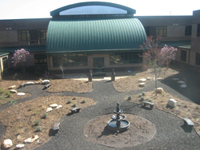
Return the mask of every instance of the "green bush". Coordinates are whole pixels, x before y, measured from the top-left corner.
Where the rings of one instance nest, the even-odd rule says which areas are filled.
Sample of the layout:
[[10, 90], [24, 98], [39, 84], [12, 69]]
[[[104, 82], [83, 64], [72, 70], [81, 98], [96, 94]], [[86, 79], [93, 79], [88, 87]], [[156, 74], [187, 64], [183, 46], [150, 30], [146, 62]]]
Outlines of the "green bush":
[[77, 105], [77, 103], [73, 103], [72, 107], [76, 107]]
[[68, 102], [68, 104], [72, 102], [72, 100], [68, 100], [67, 104]]
[[4, 92], [5, 91], [0, 88], [0, 94], [3, 94]]
[[75, 97], [71, 100], [76, 100], [76, 97]]
[[83, 99], [81, 103], [85, 103], [86, 102], [85, 98], [84, 101]]
[[139, 95], [139, 97], [142, 97], [143, 96], [141, 92]]
[[141, 97], [141, 100], [144, 101], [144, 97]]
[[8, 99], [11, 95], [10, 91], [7, 91], [8, 92], [6, 92]]
[[147, 94], [144, 92], [142, 92], [142, 96], [145, 96]]
[[37, 126], [36, 129], [37, 131], [41, 131], [42, 129], [42, 127], [41, 126]]
[[133, 98], [130, 96], [129, 95], [128, 100], [131, 100]]
[[43, 114], [43, 118], [45, 118], [49, 115], [46, 113], [45, 113]]
[[39, 125], [40, 123], [40, 121], [39, 120], [35, 120], [35, 125]]
[[152, 99], [151, 98], [147, 98], [147, 101], [152, 102]]

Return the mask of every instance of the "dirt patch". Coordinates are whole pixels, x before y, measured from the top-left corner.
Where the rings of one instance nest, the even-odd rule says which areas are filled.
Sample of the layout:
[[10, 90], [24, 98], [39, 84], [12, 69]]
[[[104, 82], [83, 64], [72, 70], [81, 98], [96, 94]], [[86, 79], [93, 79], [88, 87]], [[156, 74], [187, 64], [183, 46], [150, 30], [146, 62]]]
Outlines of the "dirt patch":
[[0, 89], [1, 87], [0, 94], [0, 105], [2, 104], [9, 103], [7, 102], [13, 103], [13, 101], [23, 98], [31, 96], [31, 94], [29, 93], [25, 93], [25, 95], [20, 96], [16, 94], [18, 93], [9, 93], [12, 95], [8, 96], [7, 92], [12, 89], [7, 89], [11, 86], [16, 85], [16, 88], [13, 89], [18, 90], [17, 88], [20, 86], [18, 85], [24, 83], [29, 82], [24, 80], [19, 81], [13, 80], [1, 80], [0, 83]]
[[[138, 103], [142, 105], [143, 98], [146, 101], [150, 100], [151, 101], [156, 105], [153, 107], [161, 110], [172, 114], [177, 116], [182, 119], [185, 118], [190, 118], [194, 123], [194, 127], [199, 135], [200, 135], [200, 106], [197, 104], [190, 102], [178, 99], [178, 98], [168, 93], [164, 92], [161, 94], [157, 94], [157, 96], [155, 96], [155, 92], [153, 91], [145, 93], [145, 96], [141, 96], [141, 93], [138, 95], [131, 96], [131, 98], [130, 102]], [[177, 106], [173, 108], [169, 107], [167, 104], [169, 100], [169, 99], [173, 99], [177, 101]], [[126, 100], [129, 98], [125, 98]]]
[[151, 140], [154, 136], [156, 132], [155, 126], [149, 121], [146, 119], [135, 115], [129, 114], [125, 114], [127, 119], [130, 123], [130, 128], [126, 131], [121, 133], [117, 133], [112, 131], [107, 128], [107, 123], [112, 115], [113, 114], [108, 114], [110, 115], [99, 116], [90, 121], [86, 126], [84, 130], [84, 133], [87, 138], [87, 140], [96, 143], [111, 147], [120, 148], [134, 146], [141, 144], [143, 144], [146, 142]]
[[[51, 130], [55, 122], [59, 122], [61, 117], [66, 115], [71, 112], [69, 110], [75, 103], [83, 109], [96, 103], [93, 99], [92, 99], [84, 97], [62, 96], [58, 96], [54, 95], [55, 96], [50, 96], [42, 97], [16, 105], [10, 107], [2, 111], [1, 110], [0, 121], [5, 127], [6, 125], [6, 132], [1, 141], [1, 143], [2, 143], [4, 139], [10, 139], [13, 141], [14, 145], [11, 149], [12, 150], [14, 149], [16, 144], [24, 143], [23, 142], [24, 140], [32, 136], [33, 135], [38, 135], [39, 137], [39, 143], [41, 144], [46, 142], [51, 136]], [[45, 119], [43, 116], [46, 112], [47, 106], [48, 108], [51, 103], [55, 103], [59, 105], [62, 105], [62, 108], [57, 109], [55, 108], [50, 112], [47, 113], [47, 117]], [[36, 141], [31, 144], [26, 144], [26, 148], [29, 149], [34, 149], [34, 148], [39, 146], [39, 145]], [[39, 121], [39, 125], [42, 129], [41, 131], [37, 132], [36, 127], [35, 121]], [[18, 140], [17, 138], [18, 135]]]
[[51, 86], [49, 90], [48, 88], [48, 92], [57, 92], [68, 91], [72, 91], [78, 93], [82, 93], [91, 92], [93, 90], [92, 86], [92, 82], [83, 81], [67, 79], [55, 79], [50, 81]]

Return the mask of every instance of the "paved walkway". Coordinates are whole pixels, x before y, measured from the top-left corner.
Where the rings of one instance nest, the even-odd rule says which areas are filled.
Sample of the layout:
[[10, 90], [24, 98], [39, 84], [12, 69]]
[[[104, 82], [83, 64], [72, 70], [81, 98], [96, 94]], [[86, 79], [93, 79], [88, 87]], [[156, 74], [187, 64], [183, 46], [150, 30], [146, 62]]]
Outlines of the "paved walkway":
[[[141, 150], [139, 149], [148, 150], [159, 150], [163, 149], [178, 150], [196, 150], [200, 149], [200, 138], [194, 129], [190, 132], [186, 132], [182, 127], [183, 123], [182, 119], [165, 112], [155, 109], [151, 110], [143, 109], [140, 105], [130, 102], [124, 101], [124, 98], [129, 95], [141, 93], [143, 91], [151, 91], [153, 85], [154, 87], [154, 82], [149, 82], [146, 87], [142, 90], [138, 90], [127, 93], [121, 93], [116, 91], [110, 81], [103, 80], [101, 81], [93, 81], [93, 91], [89, 93], [79, 94], [81, 93], [67, 92], [63, 92], [59, 95], [74, 96], [80, 96], [92, 98], [96, 101], [96, 105], [91, 106], [84, 109], [79, 113], [69, 116], [63, 116], [61, 119], [60, 129], [58, 133], [54, 136], [45, 144], [35, 149], [36, 150], [87, 150], [109, 150], [117, 148], [108, 147], [90, 142], [87, 141], [83, 131], [86, 124], [92, 119], [100, 115], [113, 114], [113, 111], [116, 107], [116, 102], [120, 102], [121, 109], [126, 113], [138, 115], [147, 119], [151, 121], [155, 125], [157, 132], [155, 136], [152, 140], [148, 142], [134, 147], [130, 147], [122, 148], [124, 150]], [[16, 103], [20, 103], [26, 101], [35, 99], [36, 97], [50, 95], [52, 94], [42, 90], [43, 86], [39, 85], [34, 85], [38, 88], [31, 86], [25, 87], [20, 90], [30, 92], [33, 96], [16, 101]], [[163, 87], [165, 91], [177, 96], [182, 99], [190, 101], [190, 100], [183, 96], [175, 90], [164, 84], [159, 81], [159, 86]], [[0, 105], [0, 111], [1, 111], [11, 105]], [[0, 129], [0, 134], [4, 133], [5, 128]], [[39, 90], [33, 90], [33, 88], [37, 89]]]

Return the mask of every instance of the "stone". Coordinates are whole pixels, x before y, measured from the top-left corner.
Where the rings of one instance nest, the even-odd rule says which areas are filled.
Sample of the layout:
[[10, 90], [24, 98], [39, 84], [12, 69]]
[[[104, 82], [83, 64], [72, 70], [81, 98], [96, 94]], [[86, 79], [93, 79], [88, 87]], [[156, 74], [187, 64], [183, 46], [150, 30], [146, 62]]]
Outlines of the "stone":
[[50, 80], [44, 80], [43, 79], [42, 84], [49, 84], [50, 82]]
[[42, 81], [39, 81], [35, 82], [35, 84], [40, 84], [41, 82]]
[[178, 81], [178, 83], [182, 84], [186, 84], [185, 83], [184, 81]]
[[21, 138], [21, 135], [17, 135], [17, 140], [21, 140], [22, 136]]
[[33, 85], [35, 83], [33, 82], [26, 82], [25, 85]]
[[17, 91], [15, 90], [10, 90], [11, 93], [17, 93]]
[[147, 80], [151, 80], [153, 78], [151, 77], [147, 77]]
[[31, 143], [38, 139], [40, 137], [37, 135], [33, 135], [33, 136], [25, 140], [24, 139], [24, 143]]
[[184, 88], [188, 87], [187, 86], [186, 84], [183, 84], [179, 87]]
[[17, 95], [22, 96], [26, 94], [24, 93], [21, 92], [17, 93]]
[[58, 107], [58, 104], [53, 104], [49, 105], [49, 106], [53, 108]]
[[62, 105], [59, 105], [55, 108], [57, 109], [62, 108]]
[[178, 78], [172, 78], [172, 80], [177, 81], [180, 79]]
[[139, 78], [139, 82], [145, 82], [147, 80], [144, 78], [140, 79]]
[[177, 106], [177, 101], [173, 99], [169, 99], [168, 104], [169, 106], [173, 107]]
[[59, 127], [60, 123], [59, 122], [55, 122], [53, 125], [53, 130], [59, 130]]
[[12, 147], [13, 145], [12, 140], [10, 139], [5, 139], [3, 143], [3, 147], [6, 149]]
[[16, 147], [18, 149], [24, 148], [26, 146], [23, 144], [17, 144]]
[[141, 83], [139, 83], [140, 88], [141, 87], [144, 87], [145, 85], [145, 83], [143, 82]]
[[46, 112], [49, 112], [53, 110], [51, 107], [48, 107], [46, 110]]
[[164, 80], [161, 78], [157, 78], [157, 80]]
[[29, 139], [25, 139], [24, 142], [25, 143], [32, 143], [32, 142], [31, 138], [27, 138]]
[[13, 85], [8, 88], [8, 89], [12, 89], [16, 88], [16, 85]]
[[163, 88], [159, 87], [157, 89], [158, 94], [159, 93], [160, 93], [164, 92]]

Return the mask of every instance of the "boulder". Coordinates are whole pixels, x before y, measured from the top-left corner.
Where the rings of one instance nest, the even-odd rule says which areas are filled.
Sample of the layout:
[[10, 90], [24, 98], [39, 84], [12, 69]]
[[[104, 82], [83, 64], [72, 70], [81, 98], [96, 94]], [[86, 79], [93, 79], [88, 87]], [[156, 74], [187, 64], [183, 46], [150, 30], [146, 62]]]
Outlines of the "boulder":
[[157, 78], [158, 82], [160, 80], [164, 80], [161, 78]]
[[50, 80], [44, 80], [43, 79], [42, 84], [49, 84], [50, 82]]
[[40, 137], [37, 135], [33, 135], [33, 136], [25, 140], [24, 139], [24, 143], [31, 143], [38, 139]]
[[151, 80], [153, 78], [151, 77], [147, 77], [147, 80]]
[[5, 139], [3, 143], [3, 147], [6, 149], [7, 149], [13, 146], [12, 140], [10, 139]]
[[33, 82], [26, 82], [25, 85], [33, 85], [35, 83]]
[[8, 88], [8, 89], [12, 89], [16, 88], [16, 85], [13, 85]]
[[178, 83], [182, 84], [186, 84], [185, 83], [184, 81], [178, 81]]
[[158, 92], [156, 93], [160, 93], [164, 92], [163, 88], [159, 87], [158, 87], [156, 91]]
[[139, 82], [145, 82], [147, 80], [145, 78], [141, 78], [140, 80], [139, 78]]
[[58, 107], [58, 104], [50, 104], [49, 106], [53, 108]]
[[141, 83], [139, 83], [140, 88], [141, 87], [144, 87], [145, 85], [145, 83], [143, 82]]
[[11, 93], [17, 93], [17, 91], [15, 90], [10, 90]]
[[21, 92], [17, 93], [17, 95], [22, 96], [26, 94], [24, 93]]
[[169, 106], [174, 107], [177, 105], [177, 101], [173, 99], [169, 99], [168, 104]]
[[62, 107], [62, 105], [59, 105], [55, 108], [58, 109]]
[[187, 86], [186, 84], [183, 84], [179, 87], [184, 88], [188, 87]]
[[178, 78], [172, 78], [172, 80], [177, 81], [180, 79]]
[[46, 112], [49, 112], [53, 110], [51, 107], [48, 107], [46, 110]]
[[17, 144], [16, 147], [18, 149], [24, 148], [26, 146], [23, 144]]

